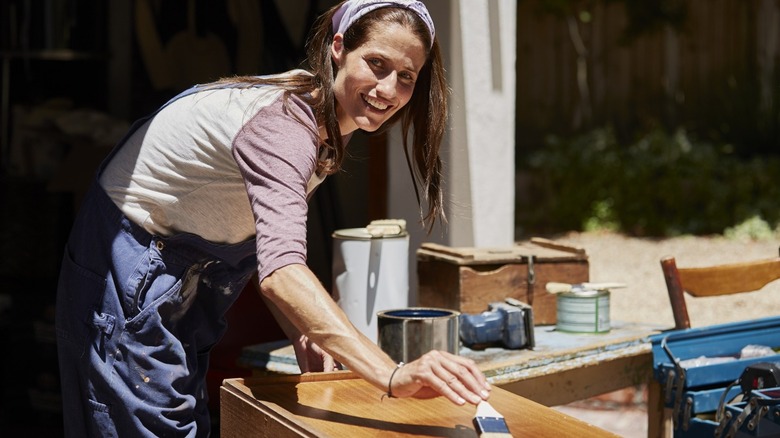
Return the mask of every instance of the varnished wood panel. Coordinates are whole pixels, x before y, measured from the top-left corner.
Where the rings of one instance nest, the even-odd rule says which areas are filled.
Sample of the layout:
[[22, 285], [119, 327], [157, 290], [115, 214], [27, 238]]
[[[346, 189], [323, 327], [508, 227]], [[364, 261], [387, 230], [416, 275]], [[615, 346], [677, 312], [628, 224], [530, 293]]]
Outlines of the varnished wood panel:
[[[476, 410], [473, 405], [457, 406], [441, 397], [427, 400], [381, 398], [382, 392], [348, 372], [310, 374], [280, 378], [230, 379], [225, 381], [221, 390], [222, 404], [222, 436], [226, 438], [237, 437], [350, 437], [403, 436], [477, 437], [471, 422]], [[575, 436], [584, 438], [617, 436], [579, 420], [498, 388], [493, 388], [490, 403], [505, 416], [508, 425], [514, 436], [552, 437]]]

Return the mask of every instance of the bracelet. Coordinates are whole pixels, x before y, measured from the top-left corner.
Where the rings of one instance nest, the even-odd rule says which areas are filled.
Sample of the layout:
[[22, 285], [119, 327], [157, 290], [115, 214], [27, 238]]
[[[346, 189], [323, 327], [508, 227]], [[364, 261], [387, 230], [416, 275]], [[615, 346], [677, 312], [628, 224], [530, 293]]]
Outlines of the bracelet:
[[394, 376], [398, 370], [404, 366], [406, 364], [403, 362], [399, 362], [394, 370], [393, 370], [389, 379], [388, 386], [388, 390], [386, 395], [390, 398], [395, 398], [392, 393], [392, 383]]

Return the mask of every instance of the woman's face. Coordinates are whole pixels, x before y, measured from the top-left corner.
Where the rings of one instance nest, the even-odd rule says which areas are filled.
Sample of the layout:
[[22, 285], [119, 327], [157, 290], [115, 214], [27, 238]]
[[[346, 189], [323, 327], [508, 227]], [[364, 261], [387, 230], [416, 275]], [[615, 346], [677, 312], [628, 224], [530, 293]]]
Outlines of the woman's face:
[[332, 46], [332, 57], [338, 68], [333, 89], [337, 102], [337, 115], [342, 134], [346, 134], [358, 129], [373, 132], [405, 105], [411, 98], [417, 77], [426, 60], [426, 51], [422, 41], [407, 28], [397, 24], [373, 27], [366, 42], [351, 52], [344, 50], [342, 34], [335, 34]]

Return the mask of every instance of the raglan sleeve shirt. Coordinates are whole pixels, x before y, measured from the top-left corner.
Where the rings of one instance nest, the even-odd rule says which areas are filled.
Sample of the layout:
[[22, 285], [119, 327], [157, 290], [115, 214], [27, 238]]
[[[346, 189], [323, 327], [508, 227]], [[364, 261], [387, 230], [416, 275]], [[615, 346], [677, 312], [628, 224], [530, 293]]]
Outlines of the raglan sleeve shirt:
[[276, 270], [291, 264], [306, 264], [307, 185], [315, 171], [320, 141], [317, 132], [317, 123], [311, 108], [295, 95], [287, 97], [288, 106], [284, 105], [284, 97], [279, 97], [274, 103], [261, 109], [239, 131], [233, 141], [232, 153], [244, 180], [251, 208], [255, 219], [258, 272], [260, 282]]

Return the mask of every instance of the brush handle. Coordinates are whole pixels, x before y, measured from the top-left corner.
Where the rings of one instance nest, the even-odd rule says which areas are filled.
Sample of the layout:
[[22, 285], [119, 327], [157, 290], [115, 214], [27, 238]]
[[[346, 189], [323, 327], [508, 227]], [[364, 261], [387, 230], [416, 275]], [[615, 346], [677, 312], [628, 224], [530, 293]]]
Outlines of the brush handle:
[[571, 292], [575, 290], [597, 290], [595, 291], [607, 290], [617, 288], [625, 288], [627, 284], [619, 283], [587, 283], [574, 284], [554, 282], [547, 282], [546, 287], [547, 291], [554, 294]]

